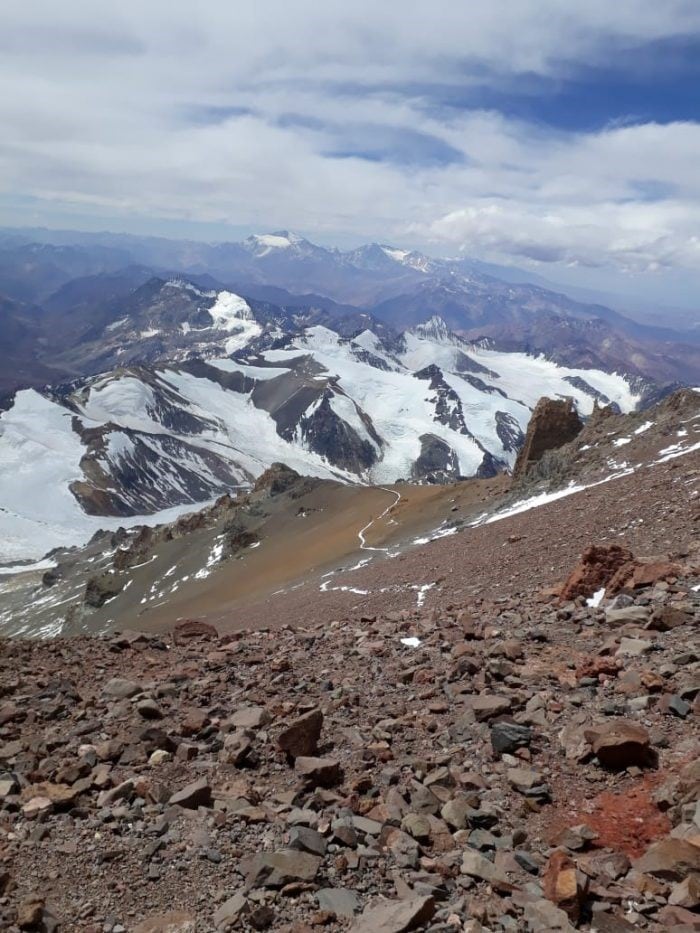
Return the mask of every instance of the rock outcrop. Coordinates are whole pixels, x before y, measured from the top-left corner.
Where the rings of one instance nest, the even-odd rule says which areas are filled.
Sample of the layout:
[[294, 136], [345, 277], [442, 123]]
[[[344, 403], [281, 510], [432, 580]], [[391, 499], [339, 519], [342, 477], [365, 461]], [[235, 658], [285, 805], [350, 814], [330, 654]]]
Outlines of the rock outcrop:
[[584, 427], [572, 399], [555, 400], [544, 397], [539, 400], [533, 412], [528, 427], [523, 445], [518, 455], [513, 473], [514, 479], [521, 479], [526, 475], [531, 466], [541, 460], [546, 452], [560, 448], [574, 439]]

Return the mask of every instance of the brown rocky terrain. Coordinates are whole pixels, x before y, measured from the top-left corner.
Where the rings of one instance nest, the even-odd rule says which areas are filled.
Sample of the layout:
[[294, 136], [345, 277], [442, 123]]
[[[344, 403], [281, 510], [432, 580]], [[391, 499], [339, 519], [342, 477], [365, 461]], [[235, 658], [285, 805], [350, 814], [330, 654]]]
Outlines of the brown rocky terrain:
[[[494, 591], [460, 604], [223, 635], [204, 623], [189, 624], [165, 637], [134, 632], [108, 637], [4, 642], [0, 667], [2, 929], [111, 931], [312, 930], [396, 931], [691, 930], [698, 928], [700, 854], [698, 699], [700, 695], [699, 576], [693, 557], [639, 565], [644, 585], [624, 587], [618, 595], [592, 607], [583, 592], [572, 602], [537, 588], [510, 597]], [[611, 575], [603, 558], [588, 591]]]
[[[436, 488], [399, 486], [361, 491], [297, 477], [278, 467], [260, 481], [241, 513], [223, 500], [210, 513], [122, 540], [97, 571], [104, 542], [94, 543], [89, 599], [110, 611], [112, 572], [147, 575], [168, 548], [208, 555], [214, 539], [223, 545], [220, 559], [203, 582], [201, 612], [177, 621], [188, 600], [122, 614], [121, 633], [43, 640], [5, 639], [0, 654], [0, 929], [88, 933], [184, 933], [232, 930], [470, 933], [512, 931], [690, 931], [700, 929], [700, 546], [698, 535], [700, 397], [682, 392], [646, 414], [622, 417], [602, 409], [569, 444], [546, 453], [508, 492], [503, 478]], [[269, 552], [258, 579], [290, 543], [309, 519], [313, 548], [266, 588], [230, 589], [229, 574], [254, 577], [256, 556]], [[346, 498], [344, 545], [322, 550], [338, 491]], [[331, 498], [307, 519], [297, 516], [320, 491]], [[63, 583], [48, 580], [40, 598]], [[89, 595], [82, 575], [79, 603]]]

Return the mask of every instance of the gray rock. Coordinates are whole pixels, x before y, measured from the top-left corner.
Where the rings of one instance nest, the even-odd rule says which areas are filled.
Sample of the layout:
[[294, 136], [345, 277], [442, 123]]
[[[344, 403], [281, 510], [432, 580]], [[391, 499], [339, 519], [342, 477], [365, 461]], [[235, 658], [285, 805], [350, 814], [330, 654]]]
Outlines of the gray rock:
[[493, 724], [490, 735], [492, 747], [496, 754], [512, 753], [520, 748], [529, 746], [532, 738], [532, 733], [529, 727], [510, 722], [498, 722]]
[[285, 849], [275, 852], [266, 852], [258, 854], [254, 859], [246, 878], [246, 887], [249, 889], [257, 887], [278, 888], [295, 881], [310, 882], [314, 880], [322, 862], [321, 858], [313, 854], [292, 849]]
[[214, 914], [213, 919], [214, 926], [218, 928], [234, 924], [244, 915], [248, 908], [246, 896], [240, 892], [238, 892], [229, 898], [218, 908]]
[[430, 896], [426, 896], [397, 901], [381, 900], [367, 906], [361, 916], [350, 929], [351, 933], [401, 933], [416, 929], [429, 921], [435, 913], [435, 900]]
[[127, 699], [137, 695], [143, 692], [143, 685], [120, 678], [113, 678], [106, 683], [103, 688], [103, 694], [116, 699]]
[[349, 889], [341, 888], [322, 888], [316, 894], [319, 908], [334, 913], [337, 917], [348, 918], [352, 918], [362, 908], [362, 900], [356, 892]]

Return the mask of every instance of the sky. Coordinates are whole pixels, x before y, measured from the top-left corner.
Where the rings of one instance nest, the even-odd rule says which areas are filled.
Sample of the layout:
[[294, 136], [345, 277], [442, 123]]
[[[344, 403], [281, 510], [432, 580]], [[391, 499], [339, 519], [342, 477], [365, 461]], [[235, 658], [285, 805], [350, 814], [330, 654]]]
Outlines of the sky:
[[117, 4], [100, 0], [2, 0], [0, 15], [0, 224], [77, 227], [219, 240], [290, 227], [321, 243], [348, 246], [371, 240], [424, 249], [433, 255], [463, 255], [531, 269], [552, 280], [700, 308], [700, 2], [693, 0], [587, 0], [583, 4], [554, 0], [401, 0], [267, 0], [253, 4], [232, 0], [122, 0]]

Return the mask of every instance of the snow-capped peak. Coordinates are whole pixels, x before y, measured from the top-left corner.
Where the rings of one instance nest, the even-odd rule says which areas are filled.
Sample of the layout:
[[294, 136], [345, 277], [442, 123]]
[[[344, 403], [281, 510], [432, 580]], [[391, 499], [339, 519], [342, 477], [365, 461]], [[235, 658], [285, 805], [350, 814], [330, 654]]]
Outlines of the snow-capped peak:
[[406, 250], [385, 245], [381, 245], [380, 248], [386, 256], [401, 265], [406, 266], [418, 271], [425, 272], [429, 271], [431, 264], [431, 260], [426, 256], [416, 251]]
[[231, 292], [221, 291], [217, 296], [215, 303], [208, 309], [216, 328], [229, 331], [240, 325], [242, 321], [254, 321], [254, 315], [248, 303], [241, 297]]
[[417, 325], [413, 328], [413, 332], [418, 336], [424, 339], [432, 341], [436, 343], [451, 343], [455, 342], [455, 335], [452, 334], [443, 318], [439, 316], [435, 315], [427, 321]]
[[403, 264], [410, 253], [409, 251], [394, 248], [387, 246], [381, 246], [382, 251], [390, 258], [395, 261]]
[[212, 318], [214, 328], [228, 332], [233, 335], [226, 341], [225, 350], [229, 355], [246, 346], [263, 332], [263, 327], [256, 321], [251, 308], [245, 300], [236, 294], [227, 291], [223, 291], [218, 294], [215, 302], [209, 309], [209, 313]]
[[249, 247], [259, 258], [268, 255], [273, 252], [288, 250], [294, 246], [298, 246], [304, 242], [304, 238], [297, 234], [289, 231], [278, 231], [270, 234], [254, 234], [250, 236], [246, 242]]

